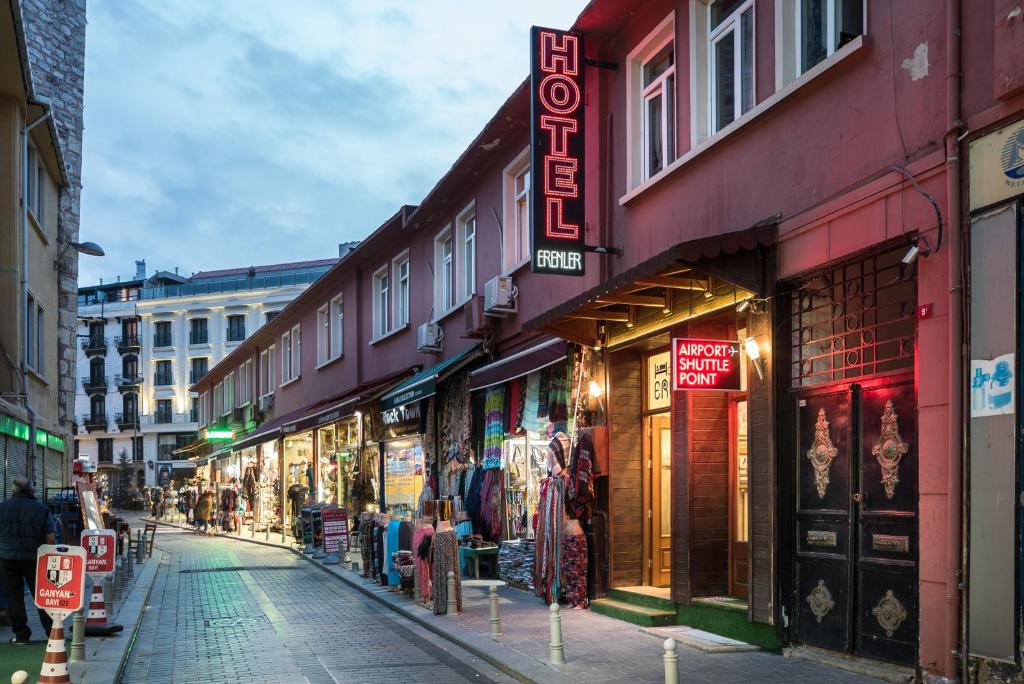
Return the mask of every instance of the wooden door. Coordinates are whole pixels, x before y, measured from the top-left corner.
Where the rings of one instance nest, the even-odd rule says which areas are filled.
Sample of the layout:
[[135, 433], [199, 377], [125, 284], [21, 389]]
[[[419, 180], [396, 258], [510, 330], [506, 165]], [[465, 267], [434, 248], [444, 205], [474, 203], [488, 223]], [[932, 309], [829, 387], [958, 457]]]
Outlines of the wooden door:
[[798, 472], [796, 512], [797, 638], [801, 642], [914, 666], [918, 633], [916, 408], [913, 379], [903, 376], [802, 392], [797, 396]]
[[649, 421], [649, 438], [650, 444], [648, 465], [650, 473], [650, 498], [648, 502], [651, 540], [649, 546], [651, 550], [651, 584], [655, 586], [669, 586], [671, 577], [671, 488], [672, 462], [670, 417], [666, 414], [650, 416]]
[[748, 401], [744, 398], [732, 402], [730, 414], [730, 480], [729, 533], [730, 537], [729, 558], [729, 587], [731, 595], [747, 600], [749, 591], [749, 476], [747, 420], [748, 414]]

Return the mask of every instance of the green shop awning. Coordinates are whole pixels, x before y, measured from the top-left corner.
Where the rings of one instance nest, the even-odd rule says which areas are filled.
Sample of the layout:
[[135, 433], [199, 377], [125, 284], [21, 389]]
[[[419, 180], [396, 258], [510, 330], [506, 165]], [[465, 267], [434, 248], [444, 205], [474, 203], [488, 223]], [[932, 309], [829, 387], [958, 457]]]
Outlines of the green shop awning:
[[[29, 440], [30, 426], [10, 416], [0, 415], [0, 434], [6, 434], [17, 439], [27, 442]], [[65, 442], [61, 437], [40, 428], [36, 428], [35, 440], [37, 445], [63, 453], [66, 447]]]
[[381, 410], [385, 411], [411, 403], [436, 394], [437, 382], [456, 372], [482, 355], [483, 351], [480, 345], [476, 345], [418, 373], [385, 394], [381, 398]]

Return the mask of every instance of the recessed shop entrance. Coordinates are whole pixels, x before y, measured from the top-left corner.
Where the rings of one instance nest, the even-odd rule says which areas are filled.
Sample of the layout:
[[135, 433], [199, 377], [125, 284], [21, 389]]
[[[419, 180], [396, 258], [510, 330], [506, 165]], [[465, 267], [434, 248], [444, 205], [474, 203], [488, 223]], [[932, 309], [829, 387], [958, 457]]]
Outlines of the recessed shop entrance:
[[669, 413], [665, 412], [646, 417], [644, 430], [646, 451], [644, 461], [646, 465], [645, 490], [644, 498], [648, 523], [644, 537], [647, 543], [648, 573], [645, 584], [661, 587], [669, 587], [671, 579], [671, 480], [672, 468], [671, 425]]

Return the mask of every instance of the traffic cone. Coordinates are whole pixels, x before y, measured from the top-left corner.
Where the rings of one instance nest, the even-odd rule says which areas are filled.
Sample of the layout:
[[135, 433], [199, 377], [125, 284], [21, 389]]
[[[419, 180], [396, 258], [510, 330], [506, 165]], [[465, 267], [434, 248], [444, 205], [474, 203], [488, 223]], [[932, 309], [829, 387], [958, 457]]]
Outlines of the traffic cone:
[[107, 618], [103, 590], [101, 581], [95, 581], [93, 585], [89, 609], [88, 610], [86, 622], [87, 625], [107, 625]]
[[38, 680], [39, 684], [71, 684], [68, 669], [68, 660], [64, 638], [63, 622], [54, 620], [44, 656], [41, 672]]

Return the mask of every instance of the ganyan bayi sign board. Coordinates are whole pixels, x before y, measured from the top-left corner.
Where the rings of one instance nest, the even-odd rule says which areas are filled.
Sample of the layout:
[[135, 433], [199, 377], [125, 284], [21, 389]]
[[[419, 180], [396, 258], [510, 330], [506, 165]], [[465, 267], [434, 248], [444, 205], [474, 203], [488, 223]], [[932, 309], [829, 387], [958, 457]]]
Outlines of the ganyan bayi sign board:
[[740, 365], [741, 361], [740, 346], [738, 341], [677, 338], [672, 340], [672, 374], [673, 390], [698, 390], [739, 391], [741, 387], [741, 378]]
[[81, 532], [81, 547], [86, 551], [86, 573], [92, 575], [106, 575], [115, 572], [116, 533], [112, 530], [104, 530], [86, 529]]
[[531, 271], [537, 273], [583, 276], [585, 271], [584, 160], [585, 145], [584, 126], [584, 64], [583, 37], [578, 34], [534, 26], [531, 32], [531, 230], [532, 236]]
[[72, 546], [43, 545], [38, 549], [35, 582], [35, 606], [52, 613], [67, 613], [74, 612], [82, 608], [84, 604], [86, 552], [82, 547]]

